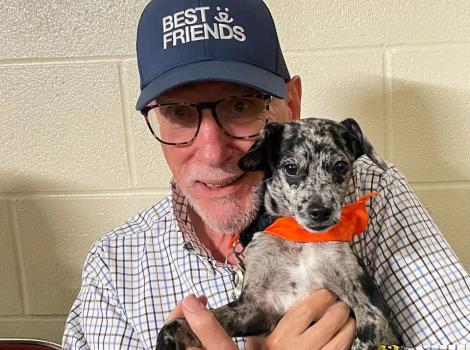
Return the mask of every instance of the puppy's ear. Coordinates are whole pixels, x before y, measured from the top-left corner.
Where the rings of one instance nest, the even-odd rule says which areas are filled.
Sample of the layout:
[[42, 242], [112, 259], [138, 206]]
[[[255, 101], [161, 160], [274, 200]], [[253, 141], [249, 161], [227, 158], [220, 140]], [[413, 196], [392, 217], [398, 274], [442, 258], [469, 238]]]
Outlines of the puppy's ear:
[[238, 164], [241, 169], [245, 171], [270, 171], [278, 156], [281, 140], [281, 136], [284, 128], [283, 124], [273, 122], [268, 124], [267, 124], [261, 133], [259, 138], [248, 151], [239, 161]]
[[371, 143], [367, 139], [363, 134], [361, 129], [358, 123], [352, 118], [349, 118], [339, 123], [347, 128], [348, 133], [346, 137], [346, 141], [348, 146], [353, 153], [356, 159], [364, 154], [368, 156], [371, 160], [383, 170], [387, 170], [388, 167], [375, 150]]

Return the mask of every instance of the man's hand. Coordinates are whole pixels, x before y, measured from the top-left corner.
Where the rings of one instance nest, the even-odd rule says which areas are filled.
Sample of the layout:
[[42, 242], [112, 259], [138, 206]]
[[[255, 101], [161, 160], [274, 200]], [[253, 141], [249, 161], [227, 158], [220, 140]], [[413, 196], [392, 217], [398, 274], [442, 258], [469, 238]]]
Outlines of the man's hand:
[[[313, 293], [305, 299], [295, 304], [279, 322], [275, 328], [266, 338], [260, 349], [278, 350], [285, 349], [294, 349], [298, 350], [309, 349], [331, 349], [338, 350], [350, 348], [354, 338], [356, 328], [355, 321], [350, 315], [350, 309], [344, 302], [338, 301], [335, 295], [327, 289], [321, 289]], [[259, 336], [255, 343], [260, 341]]]
[[206, 350], [216, 350], [220, 349], [229, 350], [238, 350], [237, 345], [225, 331], [215, 318], [212, 313], [205, 308], [205, 304], [207, 303], [207, 299], [203, 296], [197, 298], [193, 295], [190, 295], [180, 302], [170, 314], [167, 320], [177, 317], [184, 317], [192, 330], [197, 336]]
[[[355, 321], [350, 315], [350, 309], [345, 303], [337, 300], [333, 293], [325, 289], [314, 292], [305, 299], [296, 304], [292, 308], [279, 322], [271, 334], [266, 337], [248, 337], [248, 349], [256, 350], [275, 350], [332, 349], [336, 350], [349, 349], [355, 336]], [[234, 350], [238, 349], [236, 345], [210, 312], [204, 307], [206, 300], [205, 296], [200, 297], [188, 296], [171, 312], [168, 319], [179, 317], [185, 317], [191, 328], [198, 337], [206, 350], [216, 350], [221, 349]]]

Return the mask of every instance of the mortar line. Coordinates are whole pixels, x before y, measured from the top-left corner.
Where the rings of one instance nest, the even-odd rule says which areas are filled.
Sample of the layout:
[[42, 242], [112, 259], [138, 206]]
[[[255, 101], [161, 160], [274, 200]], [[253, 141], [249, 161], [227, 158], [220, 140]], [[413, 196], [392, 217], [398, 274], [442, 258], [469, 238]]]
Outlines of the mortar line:
[[383, 97], [384, 119], [384, 133], [385, 157], [387, 161], [394, 162], [394, 147], [393, 108], [393, 49], [385, 48], [383, 52]]
[[7, 207], [9, 224], [11, 235], [13, 247], [13, 252], [14, 258], [17, 277], [18, 293], [19, 291], [22, 313], [27, 314], [30, 310], [29, 300], [28, 295], [26, 274], [25, 267], [25, 262], [21, 242], [18, 217], [17, 212], [17, 208], [13, 200], [7, 200]]
[[48, 64], [49, 65], [55, 65], [79, 63], [107, 63], [131, 61], [136, 61], [136, 55], [109, 55], [107, 56], [89, 56], [67, 57], [48, 57], [22, 58], [0, 59], [0, 66], [14, 66], [19, 65], [23, 66]]
[[447, 42], [409, 43], [395, 43], [379, 44], [359, 46], [345, 46], [317, 48], [308, 48], [288, 49], [284, 50], [286, 54], [297, 55], [301, 55], [306, 53], [322, 55], [333, 55], [340, 54], [344, 55], [349, 54], [356, 54], [365, 53], [371, 51], [386, 49], [392, 50], [396, 49], [401, 50], [423, 50], [434, 49], [465, 48], [470, 45], [470, 41], [445, 41]]
[[159, 195], [165, 195], [169, 193], [169, 188], [137, 188], [133, 189], [105, 190], [66, 191], [36, 192], [17, 192], [3, 193], [2, 195], [5, 200], [10, 200], [32, 198], [65, 198], [69, 197], [74, 198], [84, 197], [91, 198], [108, 198], [131, 195], [136, 196], [145, 196], [143, 197]]
[[121, 102], [121, 106], [125, 138], [127, 160], [130, 179], [131, 184], [132, 188], [137, 187], [137, 163], [135, 157], [135, 142], [133, 133], [132, 124], [130, 118], [130, 113], [128, 105], [129, 98], [128, 89], [124, 87], [123, 71], [123, 67], [122, 63], [118, 63], [118, 71], [120, 90]]
[[421, 182], [417, 181], [417, 182], [410, 181], [410, 186], [412, 186], [414, 190], [470, 190], [470, 181], [464, 181], [446, 182], [442, 181], [428, 182]]
[[446, 42], [424, 43], [415, 44], [411, 43], [400, 43], [392, 45], [389, 45], [390, 48], [402, 51], [420, 51], [424, 50], [447, 49], [470, 48], [470, 41], [454, 41], [456, 42], [449, 41]]
[[51, 321], [58, 321], [63, 322], [67, 317], [67, 315], [57, 314], [49, 314], [45, 315], [26, 315], [22, 316], [16, 315], [4, 315], [0, 316], [0, 322], [5, 321], [11, 322], [32, 321], [38, 321], [42, 322]]

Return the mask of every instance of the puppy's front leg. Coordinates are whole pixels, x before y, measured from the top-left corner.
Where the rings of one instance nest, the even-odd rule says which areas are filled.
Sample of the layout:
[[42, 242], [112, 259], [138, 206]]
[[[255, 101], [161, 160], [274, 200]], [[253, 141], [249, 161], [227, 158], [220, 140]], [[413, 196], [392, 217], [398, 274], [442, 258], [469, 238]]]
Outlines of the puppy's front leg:
[[273, 310], [262, 306], [263, 304], [260, 299], [261, 296], [255, 297], [245, 290], [241, 295], [239, 299], [225, 306], [212, 310], [211, 310], [219, 322], [231, 337], [248, 336], [260, 335], [271, 331], [282, 316]]
[[354, 260], [351, 255], [351, 259], [345, 259], [350, 262], [346, 264], [331, 263], [327, 268], [324, 268], [325, 276], [328, 276], [327, 287], [335, 293], [338, 297], [349, 305], [353, 312], [356, 319], [357, 332], [352, 347], [355, 350], [375, 349], [382, 344], [397, 344], [398, 341], [389, 323], [380, 307], [382, 303], [377, 297], [378, 291], [368, 295], [366, 289], [369, 293], [373, 292], [372, 283], [358, 264], [354, 264]]
[[[239, 299], [224, 306], [219, 308], [210, 310], [225, 330], [230, 337], [240, 337], [258, 335], [266, 333], [272, 330], [277, 323], [281, 316], [270, 311], [262, 306], [260, 297], [255, 297], [245, 290], [242, 294]], [[202, 347], [202, 345], [197, 337], [190, 328], [185, 319], [178, 318], [173, 320], [162, 328], [159, 333], [157, 343], [157, 350], [182, 350], [188, 347]]]

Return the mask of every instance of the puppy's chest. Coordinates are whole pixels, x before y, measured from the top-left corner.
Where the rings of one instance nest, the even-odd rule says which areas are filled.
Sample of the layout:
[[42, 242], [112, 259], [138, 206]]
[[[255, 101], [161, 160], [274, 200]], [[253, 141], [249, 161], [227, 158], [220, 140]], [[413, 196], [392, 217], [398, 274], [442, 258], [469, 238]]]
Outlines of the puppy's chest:
[[267, 299], [272, 301], [274, 307], [284, 314], [294, 303], [310, 294], [315, 290], [331, 285], [330, 272], [332, 268], [341, 268], [345, 260], [344, 251], [350, 248], [344, 246], [344, 243], [314, 243], [304, 244], [289, 242], [270, 236], [260, 235], [255, 237], [256, 244], [252, 249], [248, 249], [246, 258], [247, 266], [246, 283], [261, 285], [266, 292]]
[[292, 264], [286, 264], [282, 267], [288, 271], [289, 279], [296, 283], [296, 293], [302, 295], [308, 295], [314, 290], [324, 287], [327, 281], [327, 276], [326, 271], [331, 264], [339, 264], [340, 262], [339, 256], [336, 256], [330, 248], [326, 247], [322, 244], [304, 244], [298, 252], [296, 258]]

